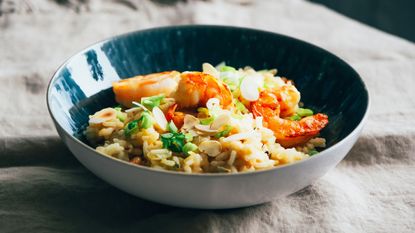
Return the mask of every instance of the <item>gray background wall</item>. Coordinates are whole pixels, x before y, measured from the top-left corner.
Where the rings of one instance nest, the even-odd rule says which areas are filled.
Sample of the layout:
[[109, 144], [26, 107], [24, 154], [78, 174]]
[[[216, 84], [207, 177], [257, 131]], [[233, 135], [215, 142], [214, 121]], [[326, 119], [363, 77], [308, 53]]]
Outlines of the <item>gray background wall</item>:
[[415, 0], [310, 0], [310, 1], [323, 4], [332, 9], [349, 17], [357, 20], [382, 30], [388, 32], [415, 42]]

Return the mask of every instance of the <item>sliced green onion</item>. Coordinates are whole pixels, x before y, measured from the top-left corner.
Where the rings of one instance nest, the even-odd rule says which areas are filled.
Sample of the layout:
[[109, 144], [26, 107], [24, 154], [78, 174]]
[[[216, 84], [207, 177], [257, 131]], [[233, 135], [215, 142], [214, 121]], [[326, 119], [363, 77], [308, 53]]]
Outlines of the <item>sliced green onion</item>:
[[312, 156], [319, 153], [317, 150], [313, 149], [311, 150], [307, 153], [311, 156]]
[[210, 125], [214, 120], [214, 118], [213, 117], [209, 117], [209, 118], [200, 119], [200, 123], [203, 125]]
[[311, 116], [313, 115], [313, 111], [310, 109], [302, 108], [298, 108], [298, 109], [296, 113], [301, 117]]
[[165, 139], [169, 139], [173, 137], [175, 135], [172, 133], [164, 133], [166, 134], [162, 134], [161, 137], [161, 138]]
[[136, 132], [140, 129], [147, 129], [151, 127], [153, 123], [150, 114], [147, 112], [143, 112], [141, 116], [138, 120], [134, 120], [130, 122], [125, 126], [124, 131], [125, 136], [130, 136]]
[[297, 114], [295, 114], [289, 118], [290, 120], [297, 121], [301, 120], [301, 117]]
[[120, 107], [114, 107], [114, 110], [116, 110], [116, 117], [122, 122], [124, 122], [126, 118], [126, 116], [123, 112], [122, 114], [122, 108]]
[[230, 72], [235, 71], [237, 70], [233, 67], [224, 65], [220, 67], [220, 72]]
[[190, 142], [187, 142], [183, 147], [183, 151], [187, 156], [189, 152], [192, 151], [196, 151], [198, 149], [197, 145], [194, 144]]
[[155, 95], [157, 96], [146, 97], [141, 99], [141, 104], [147, 107], [152, 109], [153, 108], [160, 105], [161, 101], [164, 99], [164, 95]]
[[160, 135], [160, 138], [163, 144], [163, 148], [166, 148], [172, 151], [177, 153], [182, 152], [182, 149], [185, 143], [185, 135], [182, 133], [168, 133]]
[[223, 131], [221, 131], [214, 136], [219, 139], [219, 138], [224, 137], [228, 135], [232, 129], [232, 127], [228, 125], [227, 125]]
[[151, 116], [148, 112], [143, 112], [139, 120], [140, 120], [140, 128], [146, 129], [150, 128], [153, 124]]
[[125, 126], [124, 131], [125, 136], [130, 136], [134, 133], [139, 129], [138, 122], [139, 124], [139, 120], [134, 120], [130, 122]]
[[236, 105], [235, 105], [237, 110], [239, 110], [241, 112], [246, 112], [247, 110], [247, 109], [243, 103], [239, 101], [236, 101]]
[[185, 137], [186, 142], [191, 142], [193, 139], [193, 135], [191, 133], [187, 133], [186, 132]]
[[176, 126], [173, 121], [170, 121], [167, 125], [167, 130], [172, 133], [176, 133], [178, 132], [178, 128]]
[[232, 113], [231, 116], [236, 119], [241, 120], [243, 119], [243, 116], [240, 114], [238, 114]]

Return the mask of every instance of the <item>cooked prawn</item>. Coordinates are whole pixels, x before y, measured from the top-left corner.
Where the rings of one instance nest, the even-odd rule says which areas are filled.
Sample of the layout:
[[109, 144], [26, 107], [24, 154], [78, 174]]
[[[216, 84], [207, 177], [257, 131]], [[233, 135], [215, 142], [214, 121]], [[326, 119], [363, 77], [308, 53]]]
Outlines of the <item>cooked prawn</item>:
[[176, 71], [171, 71], [167, 72], [157, 73], [143, 76], [138, 76], [113, 83], [113, 88], [117, 102], [128, 107], [132, 107], [132, 101], [140, 101], [142, 97], [148, 97], [156, 95], [163, 94], [167, 97], [174, 98], [179, 108], [184, 108], [202, 106], [211, 98], [215, 98], [219, 99], [222, 106], [226, 108], [232, 105], [233, 101], [231, 92], [226, 85], [209, 74], [201, 72], [186, 72], [180, 73]]
[[[282, 94], [274, 90], [265, 90], [260, 93], [260, 98], [256, 101], [251, 103], [251, 111], [255, 117], [262, 116], [264, 120], [264, 125], [275, 132], [274, 134], [278, 143], [285, 147], [291, 147], [303, 144], [316, 135], [325, 127], [328, 122], [328, 116], [320, 113], [312, 116], [305, 117], [299, 121], [290, 120], [281, 118], [284, 117], [289, 116], [287, 112], [296, 108], [294, 108], [279, 98]], [[287, 111], [283, 113], [282, 109]]]
[[289, 120], [285, 119], [275, 116], [267, 119], [268, 127], [269, 128], [274, 131], [274, 135], [276, 136], [276, 141], [285, 147], [291, 147], [304, 144], [309, 140], [314, 137], [327, 125], [328, 121], [328, 116], [321, 113], [319, 113], [312, 116], [305, 117], [298, 121]]
[[137, 76], [130, 78], [121, 80], [113, 83], [113, 90], [115, 94], [115, 98], [117, 102], [123, 105], [128, 107], [132, 107], [132, 101], [140, 101], [142, 97], [148, 97], [156, 95], [163, 94], [166, 96], [169, 96], [178, 89], [178, 83], [180, 79], [180, 73], [176, 71], [165, 71], [167, 72], [155, 73], [143, 76]]

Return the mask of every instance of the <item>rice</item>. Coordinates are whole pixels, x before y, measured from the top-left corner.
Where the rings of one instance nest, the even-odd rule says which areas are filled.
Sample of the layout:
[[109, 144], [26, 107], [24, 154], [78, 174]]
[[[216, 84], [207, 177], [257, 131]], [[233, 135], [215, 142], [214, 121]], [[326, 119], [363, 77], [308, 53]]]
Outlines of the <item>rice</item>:
[[[176, 101], [170, 98], [165, 98], [158, 107], [154, 107], [152, 111], [147, 112], [150, 116], [147, 123], [152, 122], [145, 127], [137, 126], [147, 110], [140, 106], [127, 109], [113, 108], [105, 108], [90, 117], [89, 124], [85, 131], [86, 136], [91, 145], [95, 147], [97, 151], [107, 156], [130, 162], [137, 165], [151, 167], [155, 169], [185, 172], [190, 173], [203, 173], [218, 172], [233, 173], [253, 171], [268, 169], [281, 165], [293, 163], [307, 158], [317, 152], [316, 148], [323, 148], [327, 145], [325, 139], [320, 137], [312, 138], [303, 145], [292, 148], [285, 148], [278, 143], [273, 131], [266, 127], [267, 122], [263, 122], [263, 117], [254, 117], [252, 113], [245, 111], [240, 111], [235, 114], [234, 109], [221, 109], [219, 99], [211, 98], [206, 105], [207, 109], [202, 109], [197, 117], [185, 115], [184, 126], [175, 132], [165, 126], [166, 120], [163, 116]], [[285, 85], [284, 79], [274, 77], [274, 71], [260, 73], [268, 85], [278, 86]], [[203, 126], [201, 120], [212, 116], [213, 122]], [[248, 69], [236, 71], [251, 73], [258, 76], [252, 69]], [[189, 145], [190, 151], [184, 151], [185, 144]]]

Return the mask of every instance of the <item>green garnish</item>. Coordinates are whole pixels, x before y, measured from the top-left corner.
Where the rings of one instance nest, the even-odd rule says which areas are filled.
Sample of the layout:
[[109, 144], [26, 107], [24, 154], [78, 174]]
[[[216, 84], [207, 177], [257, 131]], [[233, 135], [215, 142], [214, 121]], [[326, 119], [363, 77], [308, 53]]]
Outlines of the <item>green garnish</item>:
[[297, 114], [295, 114], [289, 118], [290, 120], [297, 121], [301, 120], [301, 117]]
[[310, 109], [302, 108], [298, 108], [296, 114], [297, 112], [298, 116], [302, 117], [311, 116], [313, 115], [313, 111]]
[[193, 139], [193, 135], [191, 133], [187, 133], [186, 132], [185, 137], [186, 142], [191, 142]]
[[134, 120], [130, 122], [129, 122], [124, 129], [124, 132], [125, 136], [130, 136], [134, 133], [139, 129], [138, 124], [139, 120]]
[[172, 133], [176, 133], [178, 132], [178, 128], [176, 126], [173, 121], [170, 121], [167, 125], [167, 130]]
[[231, 116], [236, 119], [241, 120], [243, 119], [243, 116], [240, 114], [231, 113]]
[[228, 135], [232, 129], [232, 127], [228, 125], [226, 125], [224, 130], [221, 131], [214, 136], [219, 139], [219, 138], [224, 137]]
[[233, 67], [224, 65], [220, 67], [220, 72], [230, 72], [235, 71], [237, 70]]
[[188, 155], [189, 152], [192, 151], [196, 151], [198, 149], [197, 145], [194, 144], [190, 142], [187, 142], [183, 147], [182, 149], [185, 154]]
[[319, 153], [316, 149], [313, 149], [311, 150], [307, 153], [311, 156], [312, 156]]
[[161, 101], [164, 99], [164, 95], [155, 95], [157, 96], [146, 97], [141, 99], [141, 104], [147, 107], [152, 109], [153, 108], [160, 105]]
[[124, 133], [126, 137], [130, 136], [136, 132], [140, 129], [146, 129], [151, 127], [153, 123], [150, 114], [147, 112], [143, 112], [141, 116], [138, 120], [134, 120], [128, 123], [124, 129]]
[[247, 110], [247, 109], [243, 103], [237, 100], [236, 99], [236, 103], [235, 105], [237, 110], [239, 110], [241, 112], [246, 112]]
[[114, 109], [116, 112], [116, 117], [122, 122], [124, 122], [126, 118], [126, 116], [123, 112], [122, 114], [122, 108], [120, 107], [114, 107]]
[[170, 150], [173, 152], [179, 153], [183, 151], [183, 147], [185, 144], [185, 136], [183, 133], [179, 133], [175, 132], [176, 133], [169, 133], [163, 134], [160, 136], [163, 144], [163, 148], [165, 148]]
[[140, 122], [140, 129], [142, 128], [146, 129], [150, 128], [153, 124], [152, 119], [150, 113], [146, 112], [143, 112], [139, 120]]
[[200, 119], [200, 123], [203, 125], [210, 125], [214, 120], [214, 118], [212, 117], [207, 117], [209, 118]]

